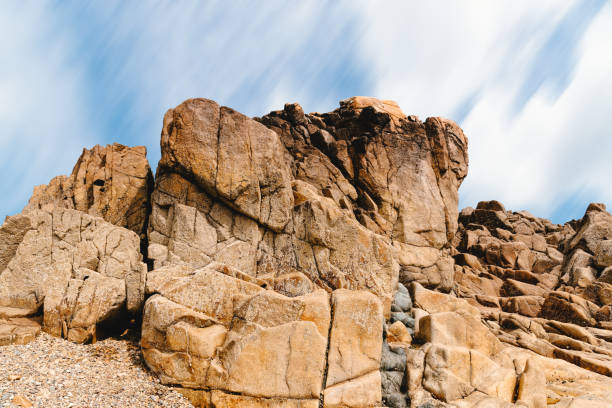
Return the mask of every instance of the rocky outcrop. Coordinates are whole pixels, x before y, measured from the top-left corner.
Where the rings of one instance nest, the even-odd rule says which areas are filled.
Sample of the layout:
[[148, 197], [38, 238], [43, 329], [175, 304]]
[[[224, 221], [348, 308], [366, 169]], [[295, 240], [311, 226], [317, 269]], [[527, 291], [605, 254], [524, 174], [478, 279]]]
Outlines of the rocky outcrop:
[[146, 266], [141, 260], [140, 240], [134, 232], [112, 225], [99, 218], [88, 215], [83, 212], [56, 207], [51, 211], [31, 210], [7, 219], [0, 229], [0, 237], [11, 237], [0, 242], [0, 318], [9, 319], [0, 325], [0, 333], [10, 331], [17, 336], [11, 342], [20, 342], [20, 334], [26, 326], [31, 333], [37, 332], [37, 318], [32, 319], [31, 324], [25, 324], [23, 318], [42, 314], [42, 328], [55, 336], [61, 336], [76, 342], [84, 342], [95, 338], [97, 325], [108, 322], [129, 312], [135, 314], [140, 312], [143, 303]]
[[[400, 303], [406, 306], [391, 319], [396, 321], [386, 326], [381, 363], [381, 368], [384, 406], [391, 407], [529, 407], [606, 406], [612, 399], [612, 378], [588, 367], [582, 368], [553, 354], [546, 356], [528, 346], [546, 338], [546, 332], [534, 322], [521, 333], [519, 329], [514, 329], [513, 334], [521, 337], [524, 341], [514, 345], [506, 341], [487, 314], [480, 311], [470, 300], [428, 290], [414, 282], [408, 290], [400, 286], [402, 297], [411, 299], [411, 303], [395, 301], [393, 307], [398, 309]], [[399, 339], [395, 334], [401, 324], [414, 338]], [[567, 331], [579, 335], [573, 326], [560, 324]], [[590, 339], [602, 345], [594, 336]], [[529, 344], [529, 335], [535, 338]]]
[[457, 212], [458, 189], [467, 172], [467, 140], [458, 126], [446, 119], [405, 116], [395, 102], [356, 96], [346, 100], [334, 112], [305, 114], [297, 103], [254, 119], [205, 99], [190, 99], [164, 115], [160, 157], [154, 185], [143, 148], [114, 145], [85, 150], [70, 176], [54, 178], [49, 185], [37, 187], [26, 209], [0, 226], [0, 345], [29, 342], [41, 329], [76, 342], [95, 341], [100, 327], [121, 324], [123, 317], [142, 318], [141, 347], [145, 363], [163, 383], [177, 388], [198, 407], [481, 407], [606, 406], [612, 398], [612, 217], [602, 204], [591, 204], [582, 220], [556, 225], [525, 212], [510, 212], [495, 200]]
[[448, 289], [452, 286], [452, 260], [449, 256], [449, 241], [456, 229], [457, 189], [467, 170], [467, 142], [460, 129], [449, 120], [431, 119], [424, 123], [399, 115], [397, 105], [366, 98], [354, 98], [341, 103], [341, 108], [331, 113], [305, 115], [299, 105], [287, 105], [283, 111], [274, 112], [256, 121], [206, 99], [190, 99], [166, 114], [162, 134], [162, 156], [157, 173], [149, 232], [149, 255], [157, 267], [184, 262], [198, 268], [213, 261], [225, 263], [253, 277], [273, 276], [289, 272], [301, 272], [317, 286], [330, 290], [341, 288], [370, 290], [382, 299], [387, 315], [397, 279], [418, 280], [427, 286]]
[[[255, 120], [206, 99], [191, 99], [165, 114], [161, 141], [162, 157], [158, 167], [149, 227], [149, 255], [155, 270], [149, 274], [143, 331], [144, 359], [164, 382], [204, 390], [218, 390], [251, 398], [315, 403], [320, 398], [327, 407], [376, 406], [381, 403], [380, 359], [384, 316], [389, 317], [398, 280], [417, 281], [429, 287], [449, 291], [452, 286], [453, 260], [450, 256], [450, 241], [457, 228], [457, 189], [467, 172], [467, 141], [460, 129], [450, 121], [436, 118], [423, 122], [404, 116], [394, 102], [358, 97], [341, 102], [340, 108], [331, 113], [306, 115], [297, 103]], [[199, 354], [185, 344], [209, 344], [207, 351]], [[176, 346], [177, 329], [191, 340]], [[264, 369], [261, 360], [274, 362]], [[261, 374], [255, 377], [248, 374], [255, 370]]]
[[143, 238], [146, 231], [146, 225], [150, 207], [149, 199], [153, 185], [153, 179], [146, 155], [146, 147], [127, 147], [116, 143], [105, 147], [97, 145], [90, 150], [84, 149], [70, 176], [59, 176], [52, 179], [49, 184], [36, 187], [25, 211], [39, 209], [50, 211], [56, 207], [76, 210], [101, 218], [112, 224], [132, 230]]
[[591, 204], [582, 220], [556, 226], [547, 220], [537, 218], [527, 212], [509, 213], [499, 202], [480, 202], [476, 209], [464, 209], [459, 216], [459, 228], [455, 241], [455, 273], [457, 294], [464, 297], [481, 310], [485, 322], [500, 340], [515, 347], [521, 347], [548, 358], [562, 359], [596, 373], [612, 376], [612, 328], [608, 314], [612, 286], [607, 280], [606, 268], [612, 264], [607, 255], [607, 243], [612, 235], [612, 217], [602, 204]]
[[368, 390], [365, 396], [373, 406], [380, 401], [380, 375], [378, 369], [381, 350], [383, 317], [381, 304], [377, 297], [366, 291], [337, 290], [330, 295], [321, 288], [300, 296], [289, 297], [264, 288], [265, 284], [253, 278], [245, 280], [240, 272], [217, 262], [198, 270], [182, 267], [164, 267], [149, 274], [147, 293], [152, 294], [145, 307], [142, 337], [143, 354], [149, 367], [159, 375], [162, 382], [195, 389], [218, 390], [253, 398], [278, 399], [317, 405], [322, 394], [327, 406], [342, 406], [353, 398], [347, 390], [366, 385]]

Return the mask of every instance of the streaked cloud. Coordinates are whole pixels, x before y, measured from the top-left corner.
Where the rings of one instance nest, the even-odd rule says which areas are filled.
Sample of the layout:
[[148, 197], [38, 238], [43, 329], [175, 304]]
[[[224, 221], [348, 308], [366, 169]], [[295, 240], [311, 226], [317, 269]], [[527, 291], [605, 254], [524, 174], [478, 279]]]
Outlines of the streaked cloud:
[[499, 199], [510, 209], [527, 209], [540, 216], [551, 217], [558, 222], [581, 216], [591, 200], [610, 202], [612, 187], [608, 182], [612, 144], [605, 143], [606, 131], [612, 124], [612, 116], [603, 112], [612, 100], [609, 91], [612, 81], [605, 73], [612, 69], [608, 55], [612, 55], [608, 39], [612, 38], [611, 5], [605, 1], [541, 2], [490, 2], [484, 1], [446, 2], [433, 1], [417, 3], [385, 2], [386, 7], [372, 6], [368, 12], [373, 16], [366, 32], [368, 60], [375, 61], [377, 82], [376, 95], [398, 100], [405, 112], [426, 116], [446, 116], [454, 119], [462, 126], [470, 141], [470, 172], [460, 191], [460, 206], [475, 205], [479, 200]]
[[596, 0], [560, 2], [554, 0], [497, 2], [483, 0], [414, 2], [282, 1], [257, 1], [161, 2], [145, 7], [139, 2], [110, 1], [93, 3], [42, 2], [4, 3], [0, 15], [0, 35], [11, 40], [0, 43], [4, 63], [0, 67], [0, 117], [4, 126], [0, 136], [0, 198], [0, 215], [19, 212], [36, 184], [46, 183], [53, 175], [69, 173], [82, 147], [113, 142], [147, 145], [153, 167], [159, 158], [159, 134], [164, 111], [190, 97], [207, 97], [253, 116], [281, 107], [286, 102], [299, 101], [307, 111], [325, 111], [335, 108], [339, 99], [358, 94], [397, 100], [407, 114], [451, 117], [461, 124], [470, 139], [471, 172], [461, 190], [461, 205], [474, 205], [478, 200], [496, 198], [515, 210], [525, 208], [558, 221], [580, 216], [589, 200], [610, 201], [612, 188], [607, 181], [612, 146], [605, 138], [611, 123], [608, 106], [612, 98], [611, 68], [612, 8], [608, 2]]

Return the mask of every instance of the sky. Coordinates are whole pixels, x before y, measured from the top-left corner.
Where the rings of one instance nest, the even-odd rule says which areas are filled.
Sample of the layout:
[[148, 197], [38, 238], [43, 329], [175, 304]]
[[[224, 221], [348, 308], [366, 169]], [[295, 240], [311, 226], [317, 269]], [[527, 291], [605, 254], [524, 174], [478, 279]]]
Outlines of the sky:
[[338, 101], [357, 94], [396, 100], [407, 115], [448, 117], [460, 124], [469, 140], [470, 171], [460, 190], [459, 207], [476, 206], [478, 201], [496, 199], [512, 210], [526, 210], [559, 223], [581, 218], [589, 202], [612, 202], [612, 0], [552, 1], [503, 0], [353, 1], [186, 1], [127, 2], [111, 0], [84, 2], [10, 0], [0, 3], [0, 173], [0, 219], [21, 212], [35, 185], [44, 184], [57, 175], [70, 173], [83, 148], [117, 142], [127, 145], [145, 145], [153, 169], [160, 157], [159, 139], [164, 112], [191, 97], [206, 97], [251, 116], [260, 116], [289, 102], [299, 102], [307, 112], [328, 112], [338, 107]]

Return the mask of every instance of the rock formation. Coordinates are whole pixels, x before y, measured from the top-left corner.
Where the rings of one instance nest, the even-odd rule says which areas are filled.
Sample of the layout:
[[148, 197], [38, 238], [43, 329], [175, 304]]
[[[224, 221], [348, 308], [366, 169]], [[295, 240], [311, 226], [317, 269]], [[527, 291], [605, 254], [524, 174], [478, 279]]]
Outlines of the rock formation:
[[76, 342], [95, 341], [98, 327], [120, 323], [125, 316], [142, 317], [141, 347], [145, 363], [165, 384], [173, 385], [200, 407], [480, 407], [607, 406], [612, 399], [612, 218], [603, 205], [591, 204], [583, 220], [557, 226], [524, 212], [512, 213], [493, 200], [458, 213], [458, 189], [468, 170], [467, 140], [460, 128], [448, 119], [405, 116], [394, 102], [357, 96], [343, 101], [335, 112], [305, 114], [297, 103], [255, 119], [205, 99], [190, 99], [165, 114], [161, 137], [161, 157], [153, 184], [144, 148], [115, 145], [84, 151], [71, 175], [54, 178], [49, 185], [37, 187], [22, 214], [8, 218], [0, 229], [0, 344], [27, 343], [41, 329]]
[[146, 149], [142, 146], [130, 148], [116, 143], [105, 147], [97, 146], [90, 150], [84, 149], [70, 176], [59, 176], [52, 179], [48, 185], [37, 186], [25, 210], [40, 209], [48, 211], [56, 207], [79, 210], [93, 216], [100, 217], [112, 224], [129, 229], [144, 237], [150, 207], [149, 203], [153, 180], [149, 164], [146, 158]]
[[[42, 322], [44, 330], [56, 336], [62, 336], [77, 343], [87, 341], [96, 337], [96, 325], [120, 316], [125, 312], [137, 313], [141, 310], [144, 298], [144, 285], [147, 271], [145, 263], [141, 263], [140, 240], [134, 232], [113, 225], [79, 211], [60, 208], [55, 208], [50, 212], [39, 210], [31, 210], [7, 219], [0, 230], [0, 319], [8, 319], [7, 328], [0, 330], [5, 332], [21, 318], [43, 314]], [[31, 335], [20, 328], [12, 329], [13, 342], [20, 342]], [[36, 327], [35, 318], [26, 327]]]
[[[450, 255], [450, 241], [457, 228], [457, 188], [467, 172], [467, 140], [457, 125], [443, 119], [430, 119], [424, 123], [405, 117], [395, 103], [357, 97], [343, 102], [333, 113], [305, 115], [299, 105], [285, 105], [285, 109], [255, 120], [205, 99], [188, 100], [165, 115], [161, 141], [162, 155], [157, 171], [149, 229], [149, 251], [155, 270], [149, 274], [143, 331], [144, 359], [163, 381], [192, 388], [217, 389], [246, 396], [317, 403], [321, 397], [326, 406], [374, 406], [381, 403], [380, 366], [383, 318], [388, 315], [398, 279], [414, 281], [449, 291], [452, 286], [453, 261]], [[194, 354], [186, 347], [190, 340], [174, 346], [175, 328], [180, 326], [185, 340], [206, 329], [217, 336], [206, 353]], [[267, 374], [255, 361], [274, 361]], [[173, 319], [160, 322], [155, 317], [173, 315]], [[252, 369], [261, 373], [256, 379], [248, 375]]]

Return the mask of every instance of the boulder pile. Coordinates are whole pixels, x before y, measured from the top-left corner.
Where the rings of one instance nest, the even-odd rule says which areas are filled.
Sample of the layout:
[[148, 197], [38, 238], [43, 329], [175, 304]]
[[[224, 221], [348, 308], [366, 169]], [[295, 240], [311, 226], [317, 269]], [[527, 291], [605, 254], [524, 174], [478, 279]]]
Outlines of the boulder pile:
[[126, 318], [142, 320], [141, 344], [144, 361], [164, 384], [175, 386], [198, 407], [473, 407], [607, 406], [612, 398], [612, 220], [603, 205], [590, 205], [584, 219], [559, 226], [525, 213], [506, 212], [502, 204], [492, 201], [458, 212], [458, 189], [468, 169], [467, 140], [459, 126], [446, 119], [405, 116], [395, 102], [356, 96], [343, 101], [335, 112], [305, 114], [297, 103], [259, 118], [250, 118], [208, 99], [190, 99], [165, 114], [161, 135], [161, 158], [153, 179], [144, 148], [113, 145], [84, 150], [71, 175], [56, 177], [46, 186], [38, 186], [23, 213], [8, 218], [0, 228], [0, 344], [26, 343], [42, 330], [78, 343], [95, 341], [102, 328], [123, 325]]

